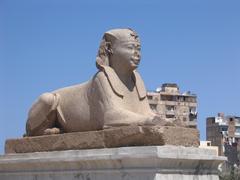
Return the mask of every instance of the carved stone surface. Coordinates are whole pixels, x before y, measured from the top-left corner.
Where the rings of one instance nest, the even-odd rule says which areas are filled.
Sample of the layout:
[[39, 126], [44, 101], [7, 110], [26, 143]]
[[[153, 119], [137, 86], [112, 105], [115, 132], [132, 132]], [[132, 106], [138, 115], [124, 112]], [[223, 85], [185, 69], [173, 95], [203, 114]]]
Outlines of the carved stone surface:
[[72, 132], [78, 132], [100, 130], [111, 127], [116, 127], [130, 125], [162, 125], [167, 124], [151, 111], [146, 96], [146, 91], [143, 80], [140, 75], [136, 70], [140, 62], [140, 41], [136, 32], [130, 29], [114, 29], [104, 33], [99, 49], [96, 61], [98, 72], [87, 82], [56, 90], [52, 92], [42, 94], [36, 101], [30, 109], [26, 126], [26, 136], [37, 136], [47, 134], [54, 134]]
[[108, 129], [97, 131], [79, 132], [54, 135], [37, 136], [33, 137], [27, 137], [19, 139], [11, 139], [6, 141], [5, 148], [5, 153], [18, 153], [37, 152], [50, 151], [71, 150], [84, 149], [103, 148], [107, 148], [127, 146], [139, 146], [162, 145], [191, 146], [199, 147], [199, 134], [198, 130], [190, 128], [179, 127], [165, 126], [127, 126], [121, 127]]
[[226, 160], [226, 157], [220, 157], [215, 154], [214, 150], [191, 147], [168, 146], [155, 146], [133, 147], [111, 148], [105, 149], [75, 150], [52, 152], [24, 153], [25, 154], [8, 154], [0, 157], [0, 179], [3, 180], [219, 180], [218, 175], [217, 168], [219, 164]]

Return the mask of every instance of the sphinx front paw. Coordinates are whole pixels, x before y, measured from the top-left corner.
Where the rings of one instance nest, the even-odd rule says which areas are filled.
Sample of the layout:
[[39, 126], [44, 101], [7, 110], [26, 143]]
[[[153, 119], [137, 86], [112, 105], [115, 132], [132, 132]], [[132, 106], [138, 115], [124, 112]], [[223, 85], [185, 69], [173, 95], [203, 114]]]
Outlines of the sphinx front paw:
[[45, 130], [44, 131], [44, 135], [49, 135], [56, 134], [60, 134], [60, 129], [55, 127], [53, 128], [49, 128]]

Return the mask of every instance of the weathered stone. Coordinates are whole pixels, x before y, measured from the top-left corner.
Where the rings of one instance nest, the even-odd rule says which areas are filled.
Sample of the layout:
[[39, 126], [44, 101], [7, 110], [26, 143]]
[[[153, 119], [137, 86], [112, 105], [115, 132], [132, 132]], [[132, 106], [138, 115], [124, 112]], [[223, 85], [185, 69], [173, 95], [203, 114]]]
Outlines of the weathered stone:
[[107, 148], [127, 146], [139, 146], [162, 145], [173, 145], [190, 146], [199, 147], [199, 134], [198, 130], [191, 128], [178, 127], [164, 126], [126, 126], [124, 127], [112, 128], [99, 131], [77, 132], [73, 133], [69, 133], [54, 135], [50, 135], [30, 137], [26, 137], [19, 139], [11, 139], [6, 141], [5, 148], [5, 153], [22, 153], [35, 152], [52, 151], [69, 150], [86, 149], [103, 148]]
[[26, 126], [26, 136], [36, 136], [50, 134], [91, 131], [100, 130], [105, 128], [132, 125], [162, 125], [166, 124], [164, 119], [162, 119], [150, 109], [146, 95], [147, 95], [143, 80], [140, 75], [136, 70], [140, 62], [140, 41], [137, 33], [130, 29], [114, 29], [104, 33], [99, 49], [96, 61], [98, 72], [87, 82], [64, 88], [58, 89], [52, 92], [42, 94], [35, 102], [30, 109]]
[[80, 150], [63, 151], [30, 153], [18, 154], [8, 154], [0, 157], [0, 179], [3, 180], [219, 180], [217, 169], [218, 165], [226, 159], [226, 157], [220, 157], [215, 154], [214, 150], [191, 147], [171, 146], [159, 146], [127, 147], [102, 149]]

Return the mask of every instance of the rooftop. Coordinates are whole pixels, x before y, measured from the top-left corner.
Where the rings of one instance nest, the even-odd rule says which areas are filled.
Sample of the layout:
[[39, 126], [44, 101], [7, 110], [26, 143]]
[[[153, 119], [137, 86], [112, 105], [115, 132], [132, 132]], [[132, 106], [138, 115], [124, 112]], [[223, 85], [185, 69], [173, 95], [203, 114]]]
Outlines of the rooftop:
[[149, 91], [148, 90], [148, 95], [152, 95], [152, 96], [160, 94], [165, 95], [181, 96], [186, 97], [196, 97], [198, 96], [190, 91], [187, 91], [183, 93], [180, 92], [179, 89], [178, 85], [175, 83], [165, 83], [163, 84], [162, 85], [162, 86], [157, 88], [156, 90], [152, 91], [153, 90]]

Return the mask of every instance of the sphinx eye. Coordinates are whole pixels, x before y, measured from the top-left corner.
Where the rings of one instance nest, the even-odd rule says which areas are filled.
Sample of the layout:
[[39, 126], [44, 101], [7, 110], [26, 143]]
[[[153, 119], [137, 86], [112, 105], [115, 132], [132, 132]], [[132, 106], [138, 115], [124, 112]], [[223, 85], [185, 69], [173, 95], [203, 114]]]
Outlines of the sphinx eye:
[[128, 45], [127, 48], [129, 49], [133, 49], [134, 47], [134, 45]]

